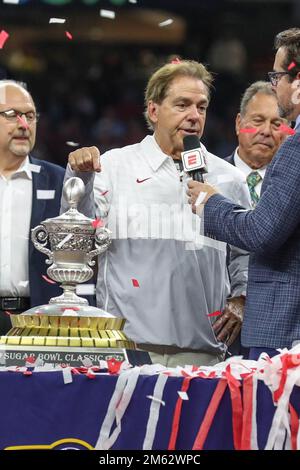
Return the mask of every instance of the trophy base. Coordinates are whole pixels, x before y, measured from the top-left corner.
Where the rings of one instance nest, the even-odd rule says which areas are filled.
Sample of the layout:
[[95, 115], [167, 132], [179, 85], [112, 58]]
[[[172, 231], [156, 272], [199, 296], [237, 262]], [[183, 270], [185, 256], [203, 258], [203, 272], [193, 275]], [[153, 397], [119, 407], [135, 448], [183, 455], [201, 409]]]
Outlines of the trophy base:
[[126, 361], [135, 366], [140, 366], [146, 364], [152, 364], [149, 354], [144, 351], [121, 348], [85, 348], [85, 349], [73, 347], [56, 347], [20, 346], [16, 346], [5, 344], [0, 344], [0, 366], [25, 366], [26, 361], [31, 355], [45, 364], [50, 364], [54, 367], [62, 366], [63, 367], [82, 367], [85, 360], [89, 360], [93, 366], [99, 366], [99, 361], [106, 361], [113, 358], [118, 361]]

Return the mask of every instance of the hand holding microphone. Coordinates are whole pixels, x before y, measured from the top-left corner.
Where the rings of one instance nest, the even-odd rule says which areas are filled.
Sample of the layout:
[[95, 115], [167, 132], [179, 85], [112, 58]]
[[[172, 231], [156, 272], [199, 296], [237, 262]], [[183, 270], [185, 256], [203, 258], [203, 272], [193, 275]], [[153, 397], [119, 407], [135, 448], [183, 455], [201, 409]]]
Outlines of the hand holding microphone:
[[193, 212], [197, 213], [197, 207], [201, 204], [205, 204], [209, 197], [218, 192], [210, 185], [205, 183], [204, 184], [203, 174], [207, 172], [207, 166], [203, 150], [202, 150], [198, 136], [194, 135], [188, 135], [183, 138], [184, 150], [181, 155], [184, 169], [191, 176], [194, 181], [189, 181], [188, 186], [187, 194], [189, 198], [188, 202], [192, 205]]
[[201, 147], [199, 139], [197, 135], [186, 135], [183, 139], [184, 150], [181, 155], [183, 166], [184, 171], [188, 173], [194, 181], [204, 182], [203, 175], [205, 173], [207, 173], [207, 167], [205, 158], [204, 153]]

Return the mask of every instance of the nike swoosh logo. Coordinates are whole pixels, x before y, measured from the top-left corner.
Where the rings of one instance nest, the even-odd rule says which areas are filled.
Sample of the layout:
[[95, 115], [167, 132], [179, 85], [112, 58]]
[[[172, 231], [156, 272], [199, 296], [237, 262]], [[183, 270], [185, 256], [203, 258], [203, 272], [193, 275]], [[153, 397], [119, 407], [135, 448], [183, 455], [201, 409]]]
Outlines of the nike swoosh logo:
[[152, 178], [150, 177], [146, 178], [141, 180], [137, 178], [136, 181], [138, 183], [142, 183]]

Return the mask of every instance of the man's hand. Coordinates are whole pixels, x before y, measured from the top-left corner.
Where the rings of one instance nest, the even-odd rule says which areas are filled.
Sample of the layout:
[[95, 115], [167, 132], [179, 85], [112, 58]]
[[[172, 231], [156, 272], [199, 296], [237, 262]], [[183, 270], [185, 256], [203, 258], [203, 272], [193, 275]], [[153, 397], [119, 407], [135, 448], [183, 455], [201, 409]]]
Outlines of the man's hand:
[[217, 321], [213, 325], [213, 330], [217, 336], [217, 340], [225, 343], [229, 346], [234, 342], [240, 331], [242, 324], [244, 312], [245, 298], [242, 296], [228, 299], [223, 313], [219, 316]]
[[[192, 180], [188, 182], [188, 187], [187, 194], [189, 197], [188, 201], [192, 206], [192, 210], [195, 214], [198, 205], [203, 204], [205, 204], [210, 197], [218, 192], [214, 187], [206, 183], [201, 183], [197, 181]], [[196, 202], [199, 196], [200, 194], [200, 197], [197, 206], [195, 205]]]
[[84, 147], [76, 150], [70, 153], [68, 159], [69, 164], [72, 170], [85, 172], [92, 171], [101, 172], [100, 157], [100, 153], [98, 148], [94, 146], [91, 147]]

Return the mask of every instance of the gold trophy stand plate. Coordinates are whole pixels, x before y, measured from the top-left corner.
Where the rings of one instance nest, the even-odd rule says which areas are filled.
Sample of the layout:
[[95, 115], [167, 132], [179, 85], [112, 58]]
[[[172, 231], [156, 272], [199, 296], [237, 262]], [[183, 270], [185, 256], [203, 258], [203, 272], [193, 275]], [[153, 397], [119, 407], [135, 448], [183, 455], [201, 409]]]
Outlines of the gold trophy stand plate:
[[151, 362], [149, 355], [143, 351], [136, 350], [135, 343], [127, 338], [123, 331], [125, 320], [120, 318], [76, 316], [34, 315], [24, 314], [20, 315], [11, 315], [12, 329], [4, 336], [0, 337], [0, 363], [10, 366], [25, 366], [26, 358], [32, 355], [46, 363], [50, 363], [55, 366], [60, 365], [78, 367], [83, 366], [83, 359], [90, 359], [94, 366], [99, 366], [99, 360], [107, 360], [113, 358], [119, 361], [127, 361], [134, 365], [139, 365]]

